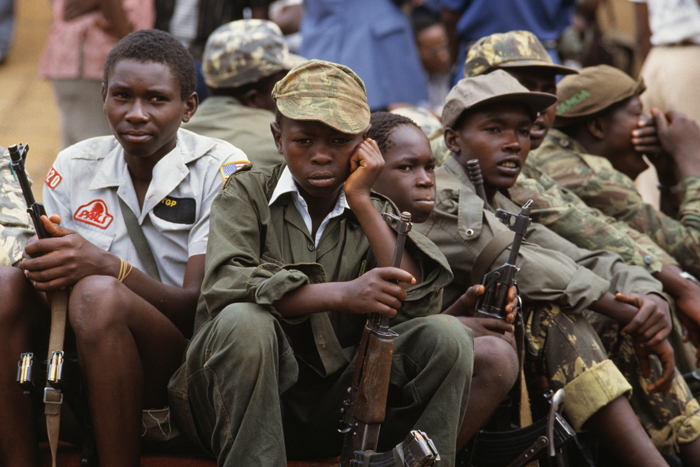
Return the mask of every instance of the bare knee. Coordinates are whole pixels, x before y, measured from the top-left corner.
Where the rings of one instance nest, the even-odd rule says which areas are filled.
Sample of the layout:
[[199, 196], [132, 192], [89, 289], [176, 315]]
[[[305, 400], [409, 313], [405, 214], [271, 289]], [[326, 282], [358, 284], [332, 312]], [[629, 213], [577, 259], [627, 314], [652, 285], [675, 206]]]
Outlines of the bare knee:
[[29, 316], [30, 310], [35, 304], [29, 302], [32, 294], [38, 295], [26, 278], [22, 270], [14, 267], [6, 266], [0, 268], [0, 296], [2, 296], [2, 301], [0, 305], [0, 325], [8, 329], [13, 329], [15, 324], [20, 320]]
[[89, 276], [79, 281], [73, 288], [70, 295], [69, 310], [69, 320], [78, 340], [100, 339], [104, 337], [104, 333], [116, 325], [125, 325], [124, 311], [125, 303], [124, 299], [128, 289], [115, 278], [108, 276]]
[[519, 363], [517, 354], [513, 347], [506, 341], [502, 338], [491, 336], [483, 336], [475, 339], [474, 344], [475, 351], [474, 356], [474, 380], [486, 384], [495, 391], [501, 391], [504, 395], [508, 393], [517, 380], [519, 369]]

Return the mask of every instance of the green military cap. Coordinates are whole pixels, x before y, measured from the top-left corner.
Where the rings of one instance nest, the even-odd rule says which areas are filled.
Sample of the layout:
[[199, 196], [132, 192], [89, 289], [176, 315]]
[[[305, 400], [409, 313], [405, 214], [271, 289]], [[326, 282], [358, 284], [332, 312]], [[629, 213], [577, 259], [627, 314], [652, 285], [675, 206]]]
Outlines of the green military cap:
[[600, 112], [619, 102], [642, 93], [646, 89], [642, 79], [636, 80], [617, 68], [606, 65], [599, 65], [582, 69], [579, 74], [565, 77], [560, 82], [557, 87], [557, 96], [559, 101], [554, 126], [563, 127], [583, 121], [587, 117]]
[[203, 56], [202, 69], [206, 84], [212, 88], [233, 88], [257, 81], [278, 72], [290, 70], [298, 62], [293, 55], [289, 54], [287, 45], [279, 27], [271, 21], [255, 19], [232, 21], [219, 27], [211, 34], [206, 43]]
[[496, 70], [489, 74], [460, 80], [452, 89], [447, 96], [442, 115], [442, 122], [445, 127], [452, 127], [457, 121], [463, 112], [476, 106], [491, 103], [498, 103], [509, 102], [525, 104], [534, 114], [550, 106], [556, 102], [556, 97], [550, 93], [531, 92], [519, 83], [519, 81], [503, 70]]
[[367, 101], [365, 86], [362, 80], [347, 66], [319, 60], [311, 60], [302, 63], [295, 67], [281, 80], [277, 82], [272, 92], [272, 96], [275, 100], [279, 111], [286, 117], [295, 120], [310, 120], [319, 121], [341, 132], [349, 134], [359, 134], [366, 129], [370, 121], [370, 111]]
[[576, 70], [554, 64], [551, 58], [542, 44], [536, 36], [528, 31], [512, 31], [510, 32], [493, 34], [480, 39], [472, 45], [468, 52], [464, 68], [464, 77], [473, 77], [488, 73], [498, 68], [521, 67], [539, 67], [550, 70], [557, 74], [575, 74]]

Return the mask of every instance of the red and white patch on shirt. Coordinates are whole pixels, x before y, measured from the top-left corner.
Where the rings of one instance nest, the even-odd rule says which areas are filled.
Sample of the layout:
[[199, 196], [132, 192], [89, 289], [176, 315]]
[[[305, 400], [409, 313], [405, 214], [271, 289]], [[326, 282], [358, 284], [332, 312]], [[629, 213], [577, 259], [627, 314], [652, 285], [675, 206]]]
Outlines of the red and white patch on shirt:
[[74, 214], [74, 219], [78, 221], [93, 225], [104, 230], [109, 226], [113, 219], [113, 216], [108, 211], [106, 204], [102, 200], [98, 199], [92, 201], [89, 203], [79, 207]]
[[57, 172], [55, 168], [52, 166], [45, 180], [46, 185], [53, 190], [58, 186], [62, 179], [61, 175]]

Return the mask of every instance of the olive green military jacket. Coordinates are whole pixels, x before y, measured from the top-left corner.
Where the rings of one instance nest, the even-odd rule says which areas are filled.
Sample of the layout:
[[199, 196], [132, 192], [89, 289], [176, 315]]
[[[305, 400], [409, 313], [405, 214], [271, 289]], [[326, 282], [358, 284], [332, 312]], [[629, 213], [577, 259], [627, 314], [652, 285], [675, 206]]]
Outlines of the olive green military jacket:
[[273, 166], [285, 161], [283, 157], [277, 150], [270, 128], [270, 123], [275, 120], [275, 114], [269, 110], [252, 108], [243, 105], [235, 97], [219, 96], [212, 96], [203, 101], [190, 121], [181, 127], [202, 135], [227, 141], [242, 150], [248, 157], [255, 167]]
[[17, 265], [22, 258], [22, 254], [27, 241], [34, 233], [33, 227], [26, 211], [27, 206], [18, 182], [12, 171], [9, 153], [4, 148], [0, 148], [0, 195], [0, 266], [6, 266]]
[[[548, 301], [556, 303], [572, 312], [581, 311], [600, 298], [605, 292], [650, 293], [661, 293], [661, 284], [639, 267], [626, 265], [618, 255], [605, 251], [592, 251], [581, 249], [543, 226], [533, 223], [528, 230], [517, 260], [517, 265], [520, 269], [517, 278], [521, 296], [527, 301]], [[508, 229], [491, 212], [484, 209], [484, 202], [476, 194], [466, 173], [454, 158], [449, 158], [436, 172], [438, 193], [436, 207], [429, 220], [422, 224], [416, 224], [414, 228], [427, 236], [440, 248], [447, 258], [455, 277], [452, 283], [445, 288], [443, 308], [452, 303], [472, 285], [471, 272], [478, 256], [487, 244], [497, 235]], [[518, 207], [501, 194], [497, 194], [494, 200], [496, 204], [513, 212], [519, 211]], [[506, 250], [495, 259], [489, 269], [493, 269], [505, 263], [510, 253]]]
[[678, 220], [663, 214], [644, 202], [631, 179], [615, 169], [609, 161], [603, 157], [587, 154], [584, 148], [561, 131], [552, 130], [538, 149], [530, 153], [528, 160], [535, 167], [552, 178], [560, 185], [574, 192], [587, 204], [618, 220], [623, 221], [636, 230], [646, 235], [664, 250], [676, 259], [683, 269], [695, 275], [700, 275], [700, 176], [687, 176], [683, 178], [683, 202], [679, 211]]
[[[349, 364], [367, 317], [339, 311], [312, 314], [298, 318], [284, 320], [272, 305], [289, 292], [309, 283], [350, 281], [358, 277], [364, 261], [367, 271], [376, 264], [369, 254], [369, 243], [353, 213], [348, 209], [340, 216], [331, 219], [316, 247], [289, 193], [282, 195], [270, 206], [269, 201], [284, 167], [280, 165], [258, 170], [240, 170], [231, 176], [212, 204], [209, 236], [202, 291], [195, 321], [195, 329], [214, 317], [229, 304], [236, 302], [251, 302], [262, 306], [289, 326], [310, 326], [309, 341], [294, 348], [296, 355], [311, 365], [324, 377]], [[392, 320], [391, 326], [415, 317], [440, 313], [442, 288], [453, 279], [446, 259], [433, 243], [419, 233], [410, 232], [405, 246], [421, 267], [423, 282], [407, 290], [408, 298]], [[380, 212], [399, 213], [393, 203], [382, 195], [372, 193], [372, 201]]]
[[634, 229], [627, 224], [604, 214], [600, 210], [590, 207], [573, 192], [560, 186], [550, 177], [526, 161], [525, 165], [513, 187], [508, 190], [509, 197], [519, 205], [523, 205], [532, 198], [533, 204], [530, 217], [533, 221], [544, 225], [581, 248], [592, 250], [607, 250], [618, 254], [629, 264], [643, 267], [650, 273], [659, 272], [664, 264], [678, 265], [676, 260], [652, 241], [649, 237]]

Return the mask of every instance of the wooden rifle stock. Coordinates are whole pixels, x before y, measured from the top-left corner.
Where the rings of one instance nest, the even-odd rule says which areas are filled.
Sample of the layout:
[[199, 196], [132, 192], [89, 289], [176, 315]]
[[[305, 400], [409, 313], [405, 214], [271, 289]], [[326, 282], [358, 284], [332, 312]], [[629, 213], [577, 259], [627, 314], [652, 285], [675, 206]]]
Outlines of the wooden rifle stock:
[[[381, 424], [385, 419], [387, 397], [390, 377], [394, 340], [397, 334], [389, 329], [389, 317], [375, 313], [370, 315], [364, 328], [359, 346], [357, 361], [351, 386], [348, 390], [349, 395], [342, 410], [343, 417], [341, 421], [345, 427], [341, 430], [345, 435], [340, 462], [340, 467], [351, 467], [354, 453], [358, 451], [376, 451]], [[384, 214], [384, 219], [397, 233], [397, 240], [392, 263], [392, 267], [400, 267], [406, 237], [411, 228], [410, 213], [405, 212], [399, 217], [389, 214]]]

